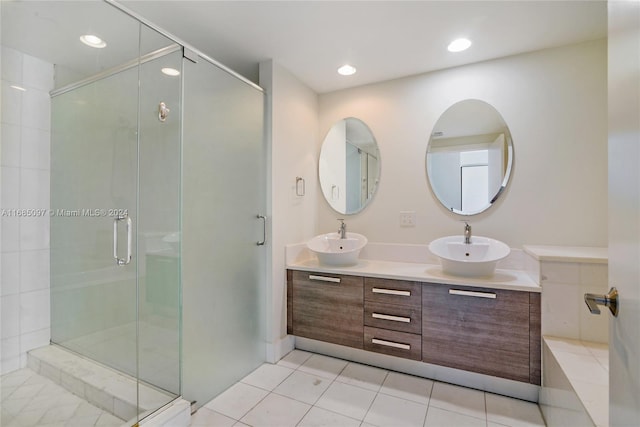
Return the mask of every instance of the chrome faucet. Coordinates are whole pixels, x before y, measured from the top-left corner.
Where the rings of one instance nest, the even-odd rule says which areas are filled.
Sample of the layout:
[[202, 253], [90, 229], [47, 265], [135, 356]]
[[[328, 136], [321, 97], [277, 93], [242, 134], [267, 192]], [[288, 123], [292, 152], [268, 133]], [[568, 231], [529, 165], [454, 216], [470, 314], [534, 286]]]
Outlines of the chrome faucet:
[[471, 233], [472, 229], [470, 225], [466, 222], [465, 221], [464, 236], [464, 243], [466, 244], [470, 244], [471, 242]]
[[346, 237], [346, 224], [344, 223], [344, 219], [339, 219], [337, 220], [341, 222], [338, 232], [338, 235], [339, 233], [341, 239], [345, 239]]

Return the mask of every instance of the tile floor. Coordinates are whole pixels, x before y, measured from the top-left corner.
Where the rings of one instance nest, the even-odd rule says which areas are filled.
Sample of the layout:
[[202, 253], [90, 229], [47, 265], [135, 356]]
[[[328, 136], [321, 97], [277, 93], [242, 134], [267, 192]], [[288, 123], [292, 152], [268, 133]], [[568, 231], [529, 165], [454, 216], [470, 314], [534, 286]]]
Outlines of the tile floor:
[[192, 418], [191, 426], [326, 426], [337, 427], [360, 426], [365, 427], [382, 426], [458, 427], [545, 426], [538, 406], [532, 403], [480, 391], [429, 380], [321, 355], [295, 350], [275, 365], [264, 364], [246, 377], [197, 411]]
[[37, 374], [28, 368], [24, 368], [2, 376], [0, 380], [0, 425], [4, 427], [82, 427], [99, 426], [120, 427], [124, 421], [86, 402], [47, 378]]

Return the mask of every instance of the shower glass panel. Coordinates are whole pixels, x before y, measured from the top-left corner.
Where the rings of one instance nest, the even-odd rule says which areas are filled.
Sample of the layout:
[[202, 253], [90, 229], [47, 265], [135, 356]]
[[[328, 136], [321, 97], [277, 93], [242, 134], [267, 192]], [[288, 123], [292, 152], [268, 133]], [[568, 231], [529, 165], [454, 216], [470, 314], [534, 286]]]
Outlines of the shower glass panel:
[[[181, 143], [181, 75], [167, 75], [168, 68], [182, 74], [182, 49], [176, 45], [164, 42], [156, 32], [143, 25], [141, 36], [142, 46], [149, 45], [151, 49], [179, 49], [173, 52], [145, 62], [140, 65], [140, 112], [138, 218], [138, 319], [139, 379], [176, 395], [180, 394], [180, 239]], [[160, 116], [161, 104], [165, 105], [166, 111], [164, 118]]]
[[263, 239], [263, 221], [256, 216], [264, 212], [265, 201], [263, 129], [264, 100], [262, 92], [201, 58], [195, 63], [184, 59], [183, 188], [182, 271], [183, 297], [183, 397], [199, 407], [260, 365], [265, 359], [264, 321], [265, 301], [264, 282], [265, 272], [265, 247], [256, 244]]

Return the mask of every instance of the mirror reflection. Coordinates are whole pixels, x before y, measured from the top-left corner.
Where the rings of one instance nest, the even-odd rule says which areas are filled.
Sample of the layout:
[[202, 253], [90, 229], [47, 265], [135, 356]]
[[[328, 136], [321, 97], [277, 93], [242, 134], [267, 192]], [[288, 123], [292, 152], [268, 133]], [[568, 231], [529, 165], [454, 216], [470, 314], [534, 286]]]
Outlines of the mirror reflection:
[[380, 157], [377, 143], [369, 127], [361, 120], [354, 118], [346, 118], [334, 124], [324, 139], [321, 150], [319, 162], [319, 176], [322, 192], [326, 200], [333, 209], [342, 214], [353, 214], [359, 212], [370, 202], [377, 188], [380, 171]]
[[437, 199], [450, 211], [462, 215], [473, 215], [485, 211], [498, 199], [508, 184], [513, 158], [513, 146], [510, 132], [502, 117], [494, 107], [483, 101], [470, 99], [456, 103], [444, 112], [435, 125], [429, 141], [426, 159], [427, 175], [433, 192]]

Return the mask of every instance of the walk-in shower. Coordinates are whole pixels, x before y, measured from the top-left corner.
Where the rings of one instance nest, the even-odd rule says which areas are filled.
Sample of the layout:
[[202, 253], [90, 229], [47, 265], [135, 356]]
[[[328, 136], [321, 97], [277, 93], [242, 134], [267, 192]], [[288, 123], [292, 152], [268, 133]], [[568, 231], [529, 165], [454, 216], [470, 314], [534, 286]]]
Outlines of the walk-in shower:
[[[134, 401], [134, 417], [117, 416], [133, 423], [179, 396], [200, 406], [264, 361], [264, 247], [257, 244], [263, 237], [265, 196], [263, 124], [264, 94], [259, 88], [117, 5], [105, 2], [53, 2], [2, 2], [2, 45], [52, 64], [56, 75], [50, 98], [50, 206], [33, 206], [48, 209], [50, 237], [50, 339], [57, 351], [67, 351], [134, 379], [117, 383], [123, 395]], [[103, 47], [83, 45], [79, 37], [88, 35], [100, 37]], [[82, 376], [84, 368], [66, 366], [59, 371]]]

